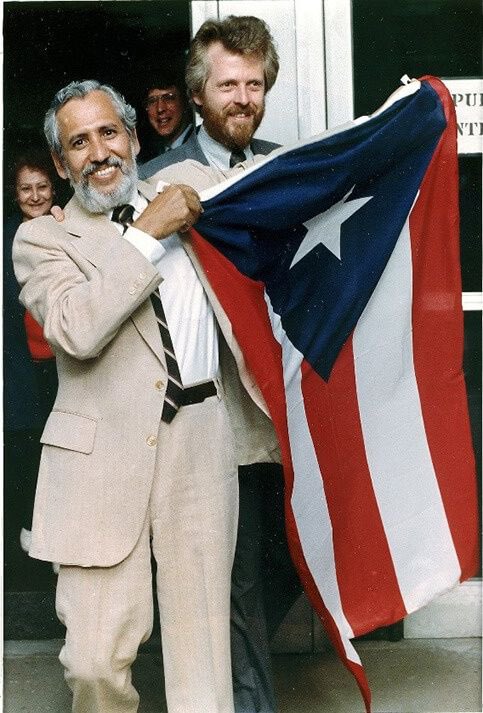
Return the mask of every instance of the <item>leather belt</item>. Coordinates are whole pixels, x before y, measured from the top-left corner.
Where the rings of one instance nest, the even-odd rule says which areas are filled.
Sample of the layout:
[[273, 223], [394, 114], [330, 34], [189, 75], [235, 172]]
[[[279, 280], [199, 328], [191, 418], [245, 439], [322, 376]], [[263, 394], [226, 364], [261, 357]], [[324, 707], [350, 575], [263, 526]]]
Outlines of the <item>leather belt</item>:
[[217, 394], [217, 390], [215, 382], [213, 380], [190, 386], [184, 388], [182, 398], [181, 406], [186, 405], [190, 405], [203, 402], [207, 398]]

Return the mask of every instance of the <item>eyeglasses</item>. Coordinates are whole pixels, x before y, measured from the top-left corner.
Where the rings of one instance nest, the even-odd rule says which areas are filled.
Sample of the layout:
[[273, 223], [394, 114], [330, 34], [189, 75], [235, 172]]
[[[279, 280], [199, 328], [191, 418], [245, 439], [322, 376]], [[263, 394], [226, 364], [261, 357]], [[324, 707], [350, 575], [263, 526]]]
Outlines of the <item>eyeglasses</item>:
[[177, 101], [178, 97], [178, 93], [168, 92], [170, 93], [165, 93], [153, 95], [147, 98], [144, 104], [146, 109], [154, 107], [159, 103], [157, 102], [162, 102], [171, 104]]

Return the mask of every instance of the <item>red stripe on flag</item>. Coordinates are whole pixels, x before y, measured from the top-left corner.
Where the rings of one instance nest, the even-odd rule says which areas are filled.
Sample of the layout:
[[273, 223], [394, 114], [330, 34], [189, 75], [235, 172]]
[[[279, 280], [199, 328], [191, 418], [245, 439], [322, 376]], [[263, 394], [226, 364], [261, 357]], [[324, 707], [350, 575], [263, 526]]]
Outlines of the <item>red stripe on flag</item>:
[[[288, 439], [286, 417], [286, 406], [282, 366], [281, 348], [273, 335], [264, 298], [263, 286], [241, 274], [234, 265], [193, 229], [190, 230], [192, 244], [201, 263], [208, 279], [232, 325], [233, 333], [242, 350], [247, 367], [254, 376], [267, 404], [281, 444], [283, 460], [291, 474], [292, 470]], [[292, 477], [287, 484], [291, 491]]]
[[[413, 345], [416, 376], [421, 399], [423, 416], [430, 450], [452, 536], [462, 571], [461, 580], [474, 575], [478, 566], [478, 524], [475, 464], [467, 407], [467, 397], [462, 367], [463, 345], [463, 314], [461, 306], [461, 287], [459, 241], [458, 168], [456, 146], [456, 119], [451, 97], [440, 81], [433, 78], [426, 78], [440, 96], [449, 126], [442, 136], [423, 181], [420, 196], [411, 215], [410, 227], [415, 289], [413, 299]], [[425, 200], [427, 193], [432, 195], [431, 201]]]
[[281, 448], [285, 482], [285, 508], [287, 537], [291, 555], [305, 590], [314, 608], [321, 620], [344, 665], [353, 674], [365, 703], [366, 712], [370, 713], [371, 695], [364, 669], [360, 664], [347, 658], [339, 630], [323, 602], [304, 557], [290, 501], [294, 476], [288, 436], [281, 349], [273, 334], [264, 299], [262, 286], [242, 275], [231, 262], [200, 236], [195, 230], [191, 229], [190, 233], [193, 246], [211, 285], [231, 322], [234, 335], [243, 352], [247, 366], [253, 374], [270, 410]]
[[306, 412], [313, 440], [316, 448], [333, 529], [333, 542], [339, 589], [344, 612], [356, 637], [378, 627], [400, 621], [406, 614], [374, 492], [366, 457], [357, 399], [351, 339], [348, 341], [338, 357], [328, 383], [325, 383], [305, 362], [303, 370], [303, 390]]

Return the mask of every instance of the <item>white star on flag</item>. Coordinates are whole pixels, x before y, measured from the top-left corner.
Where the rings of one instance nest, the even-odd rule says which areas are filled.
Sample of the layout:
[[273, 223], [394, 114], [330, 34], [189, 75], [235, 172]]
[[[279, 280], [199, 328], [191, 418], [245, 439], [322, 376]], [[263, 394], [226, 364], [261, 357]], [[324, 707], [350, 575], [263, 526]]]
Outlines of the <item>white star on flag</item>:
[[354, 185], [349, 192], [344, 196], [342, 200], [332, 206], [324, 212], [307, 221], [304, 225], [308, 231], [293, 258], [290, 268], [291, 268], [319, 244], [323, 244], [341, 261], [341, 250], [340, 246], [341, 238], [341, 227], [344, 222], [355, 213], [372, 198], [372, 196], [356, 199], [346, 203], [347, 199], [353, 191], [355, 187]]

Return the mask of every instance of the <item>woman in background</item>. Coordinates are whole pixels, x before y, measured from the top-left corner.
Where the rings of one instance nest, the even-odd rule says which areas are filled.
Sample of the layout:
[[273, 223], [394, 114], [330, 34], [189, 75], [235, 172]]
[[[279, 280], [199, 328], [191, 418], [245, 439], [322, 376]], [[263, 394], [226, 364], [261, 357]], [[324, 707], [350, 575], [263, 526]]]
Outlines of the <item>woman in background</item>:
[[7, 589], [36, 589], [26, 579], [26, 570], [22, 565], [22, 554], [19, 550], [19, 535], [22, 548], [28, 550], [34, 497], [40, 454], [40, 436], [57, 393], [57, 375], [54, 355], [44, 338], [41, 328], [19, 302], [19, 288], [14, 275], [12, 260], [12, 242], [19, 225], [23, 222], [49, 213], [54, 199], [54, 187], [50, 158], [39, 153], [32, 152], [17, 159], [13, 173], [13, 190], [18, 211], [4, 222], [3, 261], [4, 410], [5, 582]]

